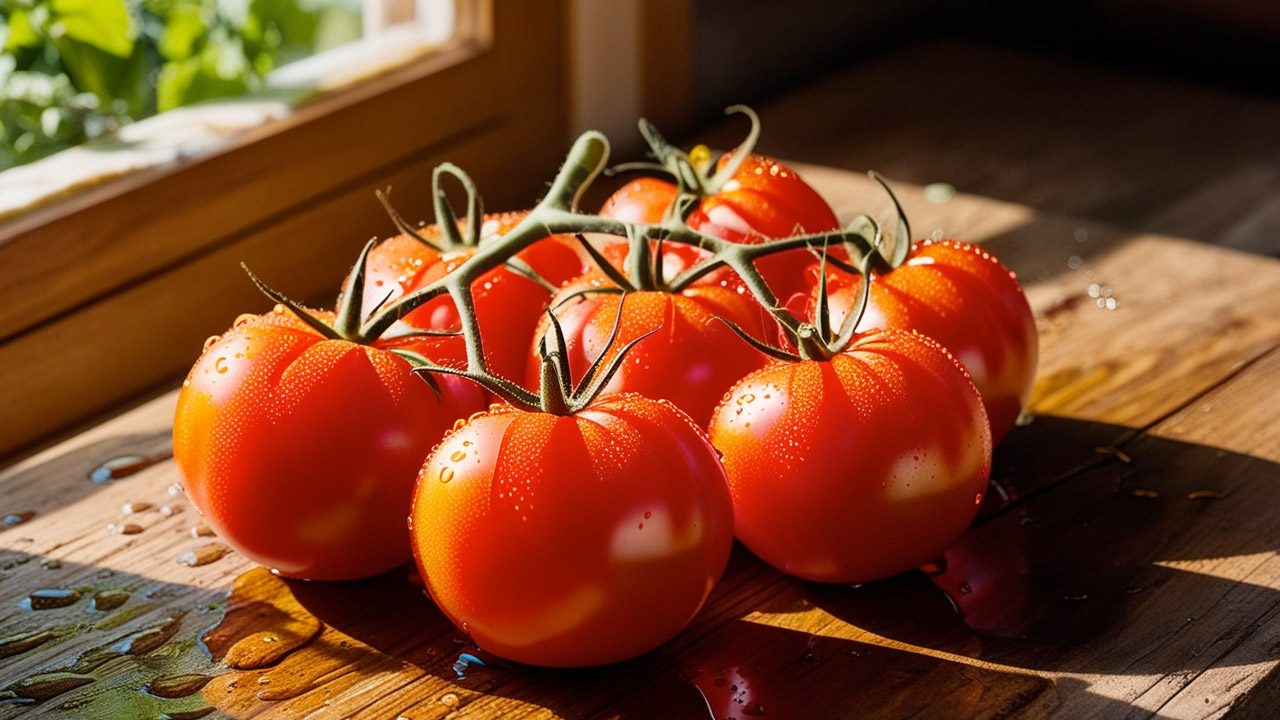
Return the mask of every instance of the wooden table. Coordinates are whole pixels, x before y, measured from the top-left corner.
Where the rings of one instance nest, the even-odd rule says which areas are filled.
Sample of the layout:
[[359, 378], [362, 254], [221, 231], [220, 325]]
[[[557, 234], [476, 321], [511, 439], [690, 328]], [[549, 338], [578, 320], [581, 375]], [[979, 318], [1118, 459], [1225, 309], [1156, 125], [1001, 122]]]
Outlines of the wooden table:
[[[196, 533], [200, 519], [177, 489], [178, 472], [167, 458], [174, 392], [156, 398], [0, 473], [0, 513], [27, 519], [0, 532], [0, 717], [272, 717], [627, 717], [837, 717], [1274, 717], [1280, 698], [1280, 261], [1169, 237], [1145, 235], [967, 195], [931, 204], [918, 187], [899, 187], [918, 236], [934, 232], [984, 243], [1021, 275], [1036, 313], [1042, 350], [1031, 423], [1016, 428], [997, 449], [993, 483], [976, 524], [938, 567], [855, 588], [799, 582], [772, 571], [739, 547], [706, 608], [681, 635], [648, 656], [607, 668], [556, 672], [469, 662], [479, 654], [422, 594], [407, 568], [369, 581], [330, 584], [283, 581]], [[866, 209], [887, 217], [888, 203], [869, 180], [844, 171], [804, 168], [845, 219]]]

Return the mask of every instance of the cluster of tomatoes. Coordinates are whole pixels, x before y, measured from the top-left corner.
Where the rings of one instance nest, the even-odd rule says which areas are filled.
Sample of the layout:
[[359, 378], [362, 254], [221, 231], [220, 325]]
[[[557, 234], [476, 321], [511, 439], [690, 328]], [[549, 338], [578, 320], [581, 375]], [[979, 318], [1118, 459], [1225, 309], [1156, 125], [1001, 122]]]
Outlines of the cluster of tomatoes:
[[[790, 168], [751, 153], [753, 131], [747, 142], [713, 164], [707, 151], [679, 152], [642, 122], [660, 167], [677, 181], [644, 176], [620, 188], [596, 215], [580, 212], [576, 201], [607, 160], [607, 143], [595, 132], [578, 139], [546, 198], [529, 212], [485, 216], [466, 174], [446, 164], [434, 176], [435, 225], [413, 228], [390, 211], [403, 233], [366, 247], [346, 281], [335, 312], [308, 311], [271, 291], [280, 304], [266, 315], [246, 315], [209, 343], [182, 386], [174, 427], [175, 456], [190, 497], [213, 529], [238, 551], [282, 575], [319, 580], [353, 579], [386, 572], [414, 557], [431, 596], [449, 618], [489, 653], [543, 666], [585, 666], [619, 661], [650, 650], [678, 633], [697, 612], [725, 569], [734, 536], [763, 560], [792, 575], [825, 582], [860, 583], [915, 569], [944, 551], [972, 520], [987, 485], [993, 444], [1008, 431], [1028, 396], [1036, 362], [1036, 334], [1029, 307], [1013, 275], [982, 249], [953, 241], [909, 244], [904, 217], [891, 245], [866, 215], [843, 230], [827, 203]], [[459, 220], [440, 186], [451, 177], [469, 194], [465, 218]]]

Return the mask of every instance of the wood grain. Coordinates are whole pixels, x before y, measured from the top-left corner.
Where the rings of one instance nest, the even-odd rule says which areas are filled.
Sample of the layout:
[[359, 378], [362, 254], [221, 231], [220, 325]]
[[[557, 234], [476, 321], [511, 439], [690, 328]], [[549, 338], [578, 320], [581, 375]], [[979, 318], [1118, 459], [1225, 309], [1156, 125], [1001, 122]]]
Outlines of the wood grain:
[[[804, 583], [785, 577], [737, 547], [725, 577], [693, 624], [661, 649], [625, 664], [583, 671], [544, 671], [505, 665], [469, 645], [402, 570], [356, 583], [300, 583], [275, 578], [233, 553], [199, 568], [179, 565], [174, 558], [211, 541], [189, 535], [197, 519], [182, 497], [168, 494], [177, 472], [168, 460], [106, 485], [86, 478], [106, 458], [164, 452], [175, 395], [168, 393], [1, 473], [2, 513], [34, 511], [32, 519], [0, 533], [0, 637], [54, 631], [57, 638], [0, 659], [0, 689], [33, 694], [23, 679], [73, 670], [80, 685], [29, 706], [0, 701], [0, 719], [116, 706], [158, 675], [197, 673], [211, 677], [198, 693], [144, 708], [146, 712], [214, 707], [231, 717], [739, 717], [746, 709], [771, 717], [1217, 717], [1246, 712], [1277, 678], [1275, 619], [1280, 610], [1280, 527], [1274, 516], [1280, 461], [1275, 378], [1280, 374], [1279, 262], [1173, 238], [1144, 235], [966, 195], [932, 206], [915, 186], [898, 190], [921, 227], [962, 228], [994, 249], [1025, 279], [1042, 335], [1042, 378], [1031, 425], [1015, 428], [997, 451], [993, 491], [978, 522], [935, 568], [855, 588]], [[846, 212], [885, 202], [862, 176], [813, 169], [810, 177]], [[173, 635], [151, 651], [94, 665], [84, 658], [160, 628]], [[80, 589], [82, 599], [64, 608], [25, 611], [19, 600], [39, 587]], [[244, 667], [267, 632], [279, 643], [317, 628], [318, 635], [258, 667]], [[154, 505], [134, 519], [144, 530], [137, 535], [109, 535], [126, 502]], [[113, 612], [90, 614], [86, 605], [103, 589], [130, 592], [130, 600]], [[1105, 281], [1121, 302], [1114, 311], [1097, 308], [1086, 281]], [[196, 638], [215, 626], [210, 656], [192, 652]], [[489, 663], [454, 669], [469, 652]], [[185, 506], [177, 515], [160, 515], [164, 504]]]

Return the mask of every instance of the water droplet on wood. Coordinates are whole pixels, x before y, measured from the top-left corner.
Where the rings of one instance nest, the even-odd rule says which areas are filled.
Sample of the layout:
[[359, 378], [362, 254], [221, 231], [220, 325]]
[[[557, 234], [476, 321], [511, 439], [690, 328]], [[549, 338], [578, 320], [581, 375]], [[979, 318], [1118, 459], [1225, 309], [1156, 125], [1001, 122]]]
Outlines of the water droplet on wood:
[[175, 560], [180, 564], [194, 567], [205, 565], [219, 560], [229, 552], [229, 548], [225, 544], [215, 542], [204, 545], [194, 550], [181, 553]]
[[102, 463], [89, 473], [89, 478], [96, 483], [104, 483], [130, 476], [146, 468], [172, 457], [172, 451], [168, 451], [150, 456], [134, 455], [126, 455], [113, 458]]
[[156, 678], [147, 684], [144, 689], [150, 694], [164, 699], [176, 699], [190, 696], [198, 692], [213, 679], [211, 676], [197, 673], [188, 673]]
[[117, 590], [103, 590], [94, 595], [92, 603], [92, 608], [97, 611], [109, 611], [121, 607], [130, 597], [130, 593]]
[[5, 515], [2, 522], [4, 527], [14, 527], [22, 524], [33, 518], [37, 513], [33, 510], [22, 511], [22, 512]]
[[65, 607], [75, 603], [81, 598], [81, 591], [73, 589], [40, 589], [30, 593], [28, 599], [33, 610], [44, 610]]
[[1223, 497], [1227, 494], [1225, 493], [1214, 490], [1198, 490], [1190, 493], [1187, 496], [1189, 500], [1201, 500], [1218, 499]]
[[0, 639], [0, 658], [8, 657], [26, 652], [54, 639], [57, 635], [51, 631], [45, 630], [21, 633]]
[[46, 700], [78, 687], [94, 682], [96, 678], [86, 675], [67, 672], [51, 672], [30, 677], [10, 685], [8, 689], [18, 697], [41, 701]]

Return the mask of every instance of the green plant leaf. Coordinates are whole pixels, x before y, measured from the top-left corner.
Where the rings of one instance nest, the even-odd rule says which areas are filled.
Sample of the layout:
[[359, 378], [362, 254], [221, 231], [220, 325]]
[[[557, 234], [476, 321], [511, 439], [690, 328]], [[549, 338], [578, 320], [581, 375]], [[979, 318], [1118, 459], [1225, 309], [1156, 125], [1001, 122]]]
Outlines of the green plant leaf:
[[126, 58], [133, 54], [135, 33], [124, 0], [49, 0], [50, 18], [49, 33], [55, 38], [62, 35], [90, 45], [114, 56]]
[[157, 107], [161, 112], [207, 99], [245, 94], [249, 89], [243, 58], [236, 59], [235, 54], [239, 51], [238, 44], [232, 42], [226, 46], [210, 45], [197, 56], [167, 63], [163, 66], [157, 82]]
[[20, 9], [12, 12], [8, 19], [8, 34], [3, 47], [4, 52], [9, 53], [24, 47], [37, 47], [40, 43], [40, 38], [30, 21], [29, 13]]
[[164, 33], [158, 44], [158, 49], [162, 56], [169, 60], [178, 60], [191, 57], [199, 52], [200, 46], [199, 41], [207, 34], [200, 7], [192, 4], [179, 4], [174, 6], [171, 13], [166, 19]]

